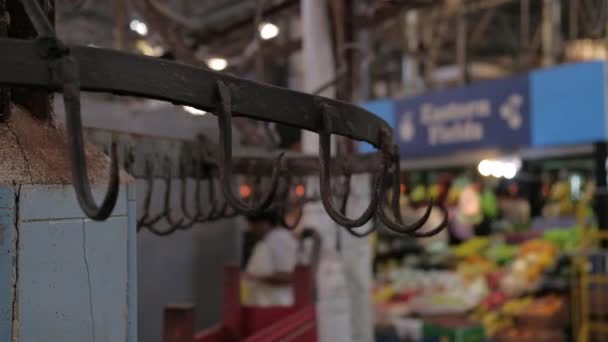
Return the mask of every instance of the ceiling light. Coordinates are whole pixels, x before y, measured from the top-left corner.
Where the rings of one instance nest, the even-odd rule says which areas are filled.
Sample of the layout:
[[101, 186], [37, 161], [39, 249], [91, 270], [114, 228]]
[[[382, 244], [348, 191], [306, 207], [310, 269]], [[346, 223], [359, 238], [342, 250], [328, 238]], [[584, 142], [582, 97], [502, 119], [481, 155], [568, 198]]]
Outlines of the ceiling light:
[[129, 26], [131, 30], [137, 33], [142, 36], [144, 36], [148, 34], [148, 29], [146, 24], [136, 19], [135, 19], [130, 22]]
[[189, 106], [183, 106], [183, 109], [187, 112], [193, 115], [201, 116], [207, 114], [207, 112], [203, 110]]
[[275, 38], [280, 32], [280, 31], [279, 27], [271, 23], [266, 22], [268, 23], [262, 23], [259, 27], [259, 31], [260, 37], [264, 40], [269, 40]]
[[503, 177], [507, 179], [512, 179], [516, 176], [518, 169], [517, 171], [517, 166], [513, 163], [504, 163], [503, 166]]
[[214, 70], [219, 71], [226, 69], [228, 65], [228, 61], [226, 59], [222, 58], [212, 58], [207, 61], [207, 63], [208, 67]]
[[483, 160], [479, 163], [478, 168], [478, 170], [481, 175], [484, 176], [488, 176], [492, 173], [493, 165], [494, 167], [493, 161], [487, 160]]
[[501, 161], [494, 161], [491, 170], [491, 175], [494, 177], [499, 178], [503, 177], [504, 173], [504, 163]]

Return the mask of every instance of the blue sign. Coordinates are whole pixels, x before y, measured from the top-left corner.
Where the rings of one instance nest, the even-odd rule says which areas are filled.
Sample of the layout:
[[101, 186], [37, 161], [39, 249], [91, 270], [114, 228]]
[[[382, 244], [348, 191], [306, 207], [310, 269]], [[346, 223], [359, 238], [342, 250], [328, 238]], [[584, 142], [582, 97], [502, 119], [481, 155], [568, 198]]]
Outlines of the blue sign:
[[[361, 106], [365, 109], [375, 114], [389, 124], [390, 128], [394, 128], [395, 124], [394, 122], [395, 118], [395, 105], [394, 101], [390, 100], [378, 100], [365, 103]], [[359, 152], [366, 153], [373, 152], [377, 149], [370, 144], [365, 142], [359, 142]]]
[[534, 146], [563, 145], [593, 142], [606, 140], [607, 134], [606, 77], [606, 66], [604, 62], [587, 62], [585, 63], [568, 64], [553, 68], [540, 70], [532, 72], [530, 76], [530, 93], [533, 100], [531, 108], [532, 114], [532, 134]]
[[531, 140], [529, 111], [530, 106], [527, 76], [519, 76], [502, 80], [480, 83], [467, 87], [430, 93], [422, 96], [404, 99], [396, 102], [396, 126], [393, 131], [400, 146], [401, 155], [405, 157], [447, 153], [460, 150], [487, 148], [509, 148], [529, 145]]

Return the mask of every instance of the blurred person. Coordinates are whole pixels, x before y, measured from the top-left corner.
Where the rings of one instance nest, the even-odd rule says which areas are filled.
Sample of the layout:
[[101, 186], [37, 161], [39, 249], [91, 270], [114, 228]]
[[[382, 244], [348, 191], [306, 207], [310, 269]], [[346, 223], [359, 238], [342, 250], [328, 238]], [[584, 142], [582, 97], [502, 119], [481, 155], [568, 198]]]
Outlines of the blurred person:
[[245, 277], [247, 290], [248, 306], [288, 306], [293, 305], [293, 292], [292, 287], [293, 275], [296, 264], [298, 249], [298, 244], [293, 234], [289, 231], [279, 226], [276, 214], [272, 212], [266, 212], [256, 215], [247, 216], [248, 230], [256, 237], [257, 242], [247, 263]]

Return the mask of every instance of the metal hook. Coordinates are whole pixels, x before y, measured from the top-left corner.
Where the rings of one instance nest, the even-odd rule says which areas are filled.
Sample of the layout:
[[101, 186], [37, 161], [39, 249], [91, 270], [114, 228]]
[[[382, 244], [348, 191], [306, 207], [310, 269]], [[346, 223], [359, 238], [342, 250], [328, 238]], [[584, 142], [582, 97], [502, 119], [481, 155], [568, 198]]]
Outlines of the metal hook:
[[88, 179], [86, 161], [86, 157], [84, 151], [84, 141], [82, 133], [80, 94], [76, 61], [68, 55], [58, 60], [63, 88], [63, 97], [66, 115], [66, 126], [68, 143], [69, 147], [68, 150], [71, 162], [72, 175], [74, 186], [80, 206], [86, 215], [93, 220], [105, 220], [110, 216], [116, 204], [119, 192], [120, 181], [116, 142], [112, 142], [111, 153], [110, 177], [107, 194], [102, 202], [101, 206], [97, 206], [93, 197]]
[[342, 198], [341, 207], [341, 213], [346, 216], [346, 211], [348, 204], [348, 199], [350, 195], [350, 193], [351, 187], [350, 189], [351, 181], [351, 174], [347, 174], [343, 177], [345, 177], [344, 181]]
[[[288, 176], [285, 179], [284, 189], [280, 195], [280, 202], [277, 203], [277, 210], [278, 218], [280, 222], [283, 227], [291, 230], [295, 229], [299, 224], [303, 216], [303, 205], [296, 202], [292, 208], [289, 208], [289, 198], [290, 190], [292, 183], [292, 177]], [[288, 223], [286, 215], [291, 211], [289, 210], [294, 208], [298, 210], [296, 215], [292, 223]]]
[[[440, 206], [443, 214], [443, 220], [438, 226], [430, 231], [421, 233], [417, 232], [427, 221], [430, 216], [433, 206], [433, 204], [428, 205], [422, 217], [415, 222], [409, 225], [404, 225], [401, 214], [399, 205], [400, 189], [400, 170], [398, 149], [398, 145], [393, 145], [393, 149], [392, 153], [385, 153], [385, 158], [383, 158], [383, 164], [391, 163], [393, 175], [392, 180], [392, 203], [391, 205], [394, 217], [399, 222], [394, 222], [386, 215], [383, 203], [378, 208], [378, 214], [381, 220], [388, 230], [400, 234], [407, 234], [416, 237], [428, 237], [437, 234], [447, 226], [448, 219], [448, 215], [447, 211], [444, 207]], [[384, 199], [384, 187], [381, 187], [381, 198]]]
[[166, 159], [165, 162], [166, 171], [166, 175], [164, 179], [165, 184], [164, 205], [163, 215], [169, 224], [170, 226], [170, 230], [173, 231], [185, 227], [182, 226], [184, 219], [182, 218], [176, 221], [171, 216], [172, 211], [170, 207], [171, 194], [172, 190], [172, 175], [170, 163], [168, 159]]
[[146, 194], [144, 198], [144, 213], [137, 223], [137, 228], [139, 232], [144, 227], [154, 234], [158, 236], [165, 236], [171, 234], [176, 230], [162, 230], [157, 228], [156, 225], [164, 216], [164, 211], [156, 215], [152, 218], [148, 219], [154, 185], [153, 167], [151, 162], [147, 160], [146, 164], [147, 182], [147, 189]]
[[151, 162], [148, 160], [145, 167], [147, 187], [145, 197], [144, 195], [143, 215], [138, 219], [137, 224], [137, 229], [138, 231], [145, 226], [147, 226], [147, 220], [149, 216], [149, 212], [153, 190], [154, 179], [153, 175]]
[[211, 203], [212, 207], [210, 211], [207, 216], [206, 221], [215, 221], [227, 217], [232, 217], [238, 215], [238, 211], [234, 211], [231, 213], [227, 213], [228, 209], [231, 209], [226, 200], [222, 201], [219, 197], [217, 201], [215, 198], [216, 195], [215, 190], [215, 182], [212, 176], [210, 174], [209, 181], [209, 202]]
[[112, 142], [111, 155], [110, 176], [108, 190], [100, 207], [96, 203], [89, 183], [82, 130], [79, 75], [77, 63], [73, 57], [69, 55], [69, 49], [57, 39], [53, 28], [46, 14], [40, 6], [39, 2], [34, 0], [22, 0], [21, 2], [26, 12], [38, 34], [39, 40], [43, 45], [45, 58], [49, 59], [50, 73], [50, 82], [62, 88], [64, 105], [66, 114], [66, 125], [68, 148], [68, 153], [71, 163], [71, 170], [73, 182], [79, 204], [83, 211], [90, 219], [101, 221], [107, 219], [112, 213], [118, 198], [120, 182], [116, 144]]
[[[348, 205], [348, 201], [350, 194], [351, 189], [350, 185], [351, 181], [351, 174], [347, 174], [344, 182], [344, 192], [342, 200], [341, 207], [342, 214], [346, 215], [346, 210]], [[373, 223], [367, 230], [363, 231], [359, 231], [352, 228], [346, 227], [345, 228], [348, 233], [353, 236], [361, 238], [361, 237], [365, 237], [373, 233], [376, 229]], [[372, 192], [372, 196], [376, 196], [377, 189]]]
[[[351, 174], [346, 173], [344, 181], [343, 190], [341, 205], [340, 209], [342, 214], [346, 216], [346, 211], [348, 204], [348, 200], [350, 195], [351, 187], [350, 188], [351, 180]], [[372, 225], [366, 230], [361, 232], [349, 227], [344, 227], [349, 234], [356, 237], [365, 237], [369, 235], [375, 231], [375, 227]], [[338, 249], [340, 249], [340, 240], [337, 240], [338, 245]]]
[[[377, 191], [373, 195], [369, 205], [359, 218], [353, 219], [348, 218], [335, 208], [332, 198], [331, 189], [330, 158], [332, 123], [326, 106], [322, 106], [322, 127], [319, 133], [320, 178], [321, 199], [327, 213], [333, 220], [342, 226], [347, 228], [360, 227], [371, 219], [374, 215], [379, 202]], [[375, 177], [374, 182], [374, 188], [379, 188], [382, 174], [380, 171]]]
[[204, 173], [207, 180], [209, 195], [209, 202], [211, 203], [211, 207], [207, 213], [203, 215], [202, 202], [202, 189], [201, 184], [202, 180], [200, 176], [197, 180], [196, 190], [195, 205], [197, 208], [198, 215], [197, 222], [199, 223], [203, 223], [209, 220], [215, 210], [215, 199], [213, 185], [213, 178], [210, 171], [206, 167], [204, 172], [200, 170], [204, 168], [202, 160], [197, 167], [199, 174]]
[[212, 221], [216, 220], [220, 218], [226, 204], [226, 202], [222, 203], [220, 199], [216, 200], [215, 182], [214, 178], [210, 175], [209, 177], [208, 184], [209, 189], [208, 191], [209, 201], [211, 204], [211, 208], [207, 218], [208, 221]]
[[272, 173], [269, 191], [264, 194], [258, 204], [254, 205], [249, 205], [236, 196], [233, 192], [231, 181], [232, 175], [232, 131], [231, 122], [232, 118], [231, 99], [231, 92], [228, 86], [221, 81], [217, 81], [217, 86], [220, 98], [220, 103], [217, 115], [218, 116], [220, 141], [221, 146], [219, 156], [219, 175], [223, 193], [226, 200], [233, 208], [242, 213], [247, 214], [257, 213], [267, 209], [272, 202], [276, 193], [280, 174], [280, 166], [284, 153], [280, 153], [277, 158]]
[[199, 163], [193, 161], [195, 165], [194, 177], [195, 181], [195, 205], [196, 211], [194, 215], [191, 214], [187, 207], [187, 193], [188, 171], [187, 173], [185, 162], [180, 163], [181, 187], [181, 195], [180, 202], [183, 215], [190, 221], [186, 224], [180, 228], [184, 229], [192, 227], [195, 223], [199, 223], [203, 217], [201, 209], [200, 200], [201, 195], [200, 176], [201, 172]]

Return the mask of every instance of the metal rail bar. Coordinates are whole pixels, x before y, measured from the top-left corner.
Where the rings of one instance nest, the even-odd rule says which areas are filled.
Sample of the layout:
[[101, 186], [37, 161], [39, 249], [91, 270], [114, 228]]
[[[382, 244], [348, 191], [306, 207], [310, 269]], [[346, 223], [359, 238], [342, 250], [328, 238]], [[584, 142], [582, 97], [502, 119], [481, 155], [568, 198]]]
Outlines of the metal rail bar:
[[[119, 147], [119, 159], [123, 160], [123, 167], [132, 175], [138, 178], [161, 178], [165, 176], [160, 166], [150, 172], [148, 162], [156, 161], [159, 166], [165, 158], [170, 158], [175, 172], [180, 172], [184, 177], [199, 178], [199, 172], [205, 175], [209, 173], [214, 176], [218, 176], [217, 164], [218, 164], [219, 144], [202, 135], [195, 140], [180, 140], [122, 132], [111, 131], [103, 129], [87, 128], [87, 140], [103, 150], [107, 150], [111, 143], [115, 142]], [[245, 175], [253, 177], [265, 177], [271, 174], [276, 162], [276, 152], [259, 149], [241, 149], [233, 152], [232, 169], [233, 175]], [[376, 173], [381, 169], [382, 155], [379, 151], [370, 153], [355, 153], [331, 158], [329, 167], [331, 176], [337, 176]], [[317, 155], [304, 154], [283, 150], [285, 154], [280, 165], [281, 174], [295, 177], [318, 176], [320, 172], [320, 162]], [[179, 166], [185, 164], [180, 171]]]
[[[85, 91], [110, 93], [120, 95], [141, 97], [167, 101], [175, 104], [186, 105], [212, 112], [217, 108], [217, 81], [221, 81], [233, 90], [232, 107], [235, 116], [242, 116], [260, 120], [279, 123], [311, 131], [317, 132], [322, 129], [321, 106], [328, 106], [341, 115], [331, 117], [331, 133], [370, 143], [377, 147], [382, 146], [383, 135], [391, 135], [391, 130], [386, 122], [369, 112], [355, 105], [243, 79], [170, 61], [97, 48], [70, 46], [71, 54], [78, 63], [81, 90]], [[40, 87], [56, 91], [62, 91], [49, 80], [48, 63], [44, 56], [46, 48], [38, 41], [9, 39], [1, 38], [0, 43], [0, 51], [10, 51], [10, 53], [0, 53], [0, 84], [11, 86]]]

